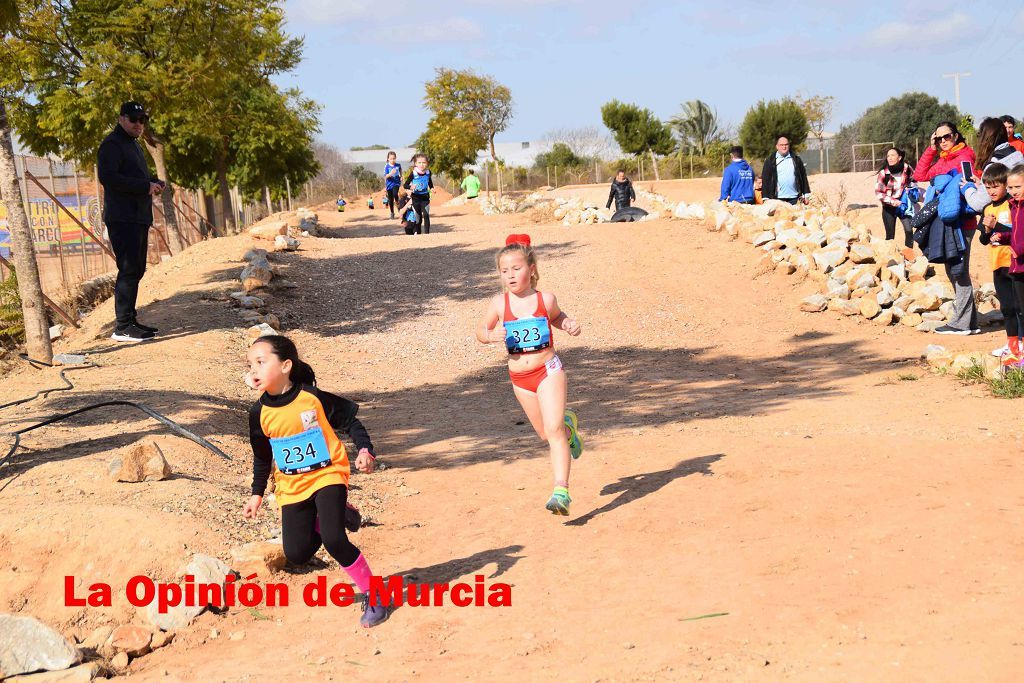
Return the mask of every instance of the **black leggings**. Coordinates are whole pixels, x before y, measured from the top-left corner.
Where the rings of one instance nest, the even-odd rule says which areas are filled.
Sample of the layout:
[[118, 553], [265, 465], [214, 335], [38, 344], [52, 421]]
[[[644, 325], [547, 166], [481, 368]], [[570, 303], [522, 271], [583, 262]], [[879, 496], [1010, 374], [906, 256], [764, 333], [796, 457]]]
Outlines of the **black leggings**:
[[[1021, 305], [1018, 301], [1018, 296], [1015, 292], [1016, 287], [1014, 281], [1009, 274], [1008, 269], [1004, 267], [993, 272], [993, 281], [1000, 307], [1000, 311], [1004, 317], [1004, 327], [1008, 337], [1020, 337], [1021, 326], [1020, 319]], [[1022, 293], [1024, 293], [1024, 282], [1021, 282]]]
[[388, 188], [386, 191], [388, 203], [391, 213], [391, 218], [395, 218], [395, 213], [398, 201], [399, 187], [392, 188]]
[[[1019, 312], [1024, 312], [1024, 273], [1013, 273], [1009, 275], [1012, 283], [1013, 299]], [[999, 290], [997, 288], [997, 295]]]
[[[348, 540], [344, 525], [347, 495], [347, 486], [338, 484], [324, 487], [302, 502], [281, 505], [283, 550], [289, 562], [300, 565], [309, 561], [323, 544], [329, 554], [344, 567], [351, 566], [358, 558], [361, 551]], [[315, 532], [314, 525], [319, 516], [320, 533]]]
[[885, 231], [885, 240], [891, 240], [895, 239], [895, 229], [897, 218], [901, 221], [904, 230], [905, 246], [910, 249], [914, 246], [913, 235], [913, 231], [908, 218], [897, 216], [897, 207], [882, 204], [882, 218]]
[[415, 232], [420, 232], [429, 234], [430, 230], [430, 221], [429, 210], [430, 200], [429, 196], [422, 198], [412, 195], [411, 199], [412, 207], [419, 218], [419, 223]]

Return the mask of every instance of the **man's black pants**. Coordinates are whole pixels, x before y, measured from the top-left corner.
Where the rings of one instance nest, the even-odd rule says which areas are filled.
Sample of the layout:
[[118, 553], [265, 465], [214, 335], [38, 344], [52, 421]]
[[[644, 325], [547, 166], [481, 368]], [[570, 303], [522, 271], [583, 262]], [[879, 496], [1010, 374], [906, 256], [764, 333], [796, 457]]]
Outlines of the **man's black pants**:
[[149, 225], [130, 223], [115, 222], [107, 224], [108, 235], [115, 255], [118, 271], [114, 292], [116, 323], [116, 329], [121, 330], [132, 324], [136, 317], [136, 302], [138, 294], [139, 284], [146, 271], [147, 261]]

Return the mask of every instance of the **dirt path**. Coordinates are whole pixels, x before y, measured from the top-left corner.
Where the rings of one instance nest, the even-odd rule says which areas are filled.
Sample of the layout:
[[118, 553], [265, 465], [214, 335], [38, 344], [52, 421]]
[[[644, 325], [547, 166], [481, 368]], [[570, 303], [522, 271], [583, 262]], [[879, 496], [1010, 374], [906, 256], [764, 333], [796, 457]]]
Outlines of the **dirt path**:
[[[375, 524], [353, 536], [377, 573], [414, 575], [420, 581], [471, 580], [476, 573], [514, 585], [512, 608], [401, 608], [383, 628], [359, 630], [357, 608], [285, 608], [204, 615], [172, 644], [132, 664], [138, 680], [257, 681], [272, 676], [324, 680], [530, 680], [557, 674], [563, 680], [1012, 680], [1024, 660], [1018, 617], [1024, 594], [1016, 569], [1024, 562], [1021, 430], [1009, 417], [1014, 406], [930, 373], [915, 360], [928, 339], [913, 331], [796, 312], [796, 302], [813, 288], [774, 274], [754, 277], [756, 252], [693, 224], [663, 220], [633, 225], [533, 226], [516, 217], [482, 218], [473, 207], [436, 207], [432, 235], [407, 238], [379, 212], [320, 213], [335, 238], [304, 239], [302, 252], [273, 257], [290, 289], [274, 288], [270, 303], [327, 389], [354, 398], [390, 470], [354, 479], [354, 499], [372, 507]], [[256, 526], [237, 519], [249, 480], [244, 410], [254, 397], [240, 383], [245, 341], [225, 300], [247, 242], [235, 237], [201, 245], [144, 280], [145, 317], [174, 332], [155, 344], [125, 348], [90, 339], [112, 315], [108, 301], [69, 346], [92, 351], [104, 367], [76, 374], [78, 389], [0, 415], [0, 426], [114, 394], [135, 396], [215, 440], [237, 458], [229, 464], [170, 437], [177, 479], [134, 486], [109, 484], [103, 475], [110, 450], [158, 429], [134, 416], [108, 414], [34, 433], [15, 462], [0, 468], [0, 603], [72, 630], [132, 615], [126, 606], [77, 612], [59, 604], [64, 572], [117, 582], [142, 571], [169, 577], [191, 550], [226, 556], [231, 545], [274, 532], [270, 514]], [[529, 232], [540, 247], [541, 288], [552, 290], [585, 328], [580, 338], [557, 338], [587, 445], [572, 475], [573, 516], [555, 519], [542, 508], [550, 489], [548, 458], [515, 404], [500, 353], [471, 339], [484, 302], [498, 287], [492, 255], [509, 232]], [[4, 381], [3, 398], [26, 395], [54, 376], [25, 370]], [[953, 343], [968, 348], [997, 346], [993, 333]]]

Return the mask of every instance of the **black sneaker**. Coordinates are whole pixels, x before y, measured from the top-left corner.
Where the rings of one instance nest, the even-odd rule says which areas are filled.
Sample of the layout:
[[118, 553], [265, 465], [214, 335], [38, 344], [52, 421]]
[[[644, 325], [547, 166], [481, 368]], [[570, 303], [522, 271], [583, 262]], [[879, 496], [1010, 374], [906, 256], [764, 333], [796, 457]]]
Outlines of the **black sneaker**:
[[951, 335], [968, 336], [972, 334], [972, 330], [963, 330], [946, 325], [944, 325], [934, 329], [934, 333], [938, 334]]
[[143, 331], [150, 333], [154, 335], [159, 331], [158, 328], [153, 327], [142, 324], [137, 319], [133, 319], [133, 325]]
[[145, 331], [134, 324], [131, 324], [126, 327], [121, 329], [115, 329], [110, 338], [115, 341], [135, 343], [150, 340], [154, 338], [154, 333]]

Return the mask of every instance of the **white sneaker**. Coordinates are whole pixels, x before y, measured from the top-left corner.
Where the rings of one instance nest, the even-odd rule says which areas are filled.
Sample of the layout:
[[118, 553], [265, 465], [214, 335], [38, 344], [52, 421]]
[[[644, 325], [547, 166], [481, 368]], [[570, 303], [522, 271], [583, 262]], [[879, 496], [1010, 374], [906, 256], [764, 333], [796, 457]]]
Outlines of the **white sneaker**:
[[991, 352], [991, 356], [1000, 357], [1004, 355], [1004, 354], [1008, 354], [1010, 351], [1008, 344], [993, 350]]

